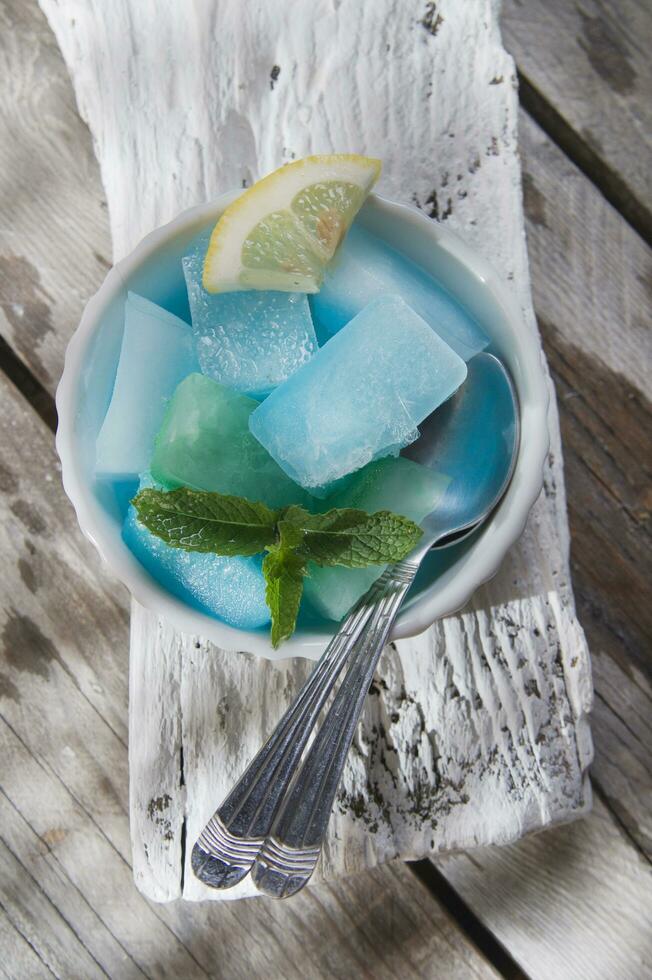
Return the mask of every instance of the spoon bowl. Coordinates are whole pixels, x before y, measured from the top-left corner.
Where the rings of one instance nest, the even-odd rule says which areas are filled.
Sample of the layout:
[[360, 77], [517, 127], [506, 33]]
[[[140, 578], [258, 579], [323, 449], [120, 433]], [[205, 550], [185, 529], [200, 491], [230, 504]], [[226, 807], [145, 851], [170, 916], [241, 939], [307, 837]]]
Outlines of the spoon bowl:
[[513, 474], [518, 452], [520, 433], [518, 398], [509, 374], [501, 362], [494, 355], [483, 353], [469, 361], [467, 379], [454, 396], [421, 424], [419, 439], [404, 451], [404, 456], [450, 477], [450, 482], [435, 511], [422, 522], [424, 537], [412, 554], [416, 559], [431, 547], [440, 547], [459, 542], [485, 520], [502, 497]]

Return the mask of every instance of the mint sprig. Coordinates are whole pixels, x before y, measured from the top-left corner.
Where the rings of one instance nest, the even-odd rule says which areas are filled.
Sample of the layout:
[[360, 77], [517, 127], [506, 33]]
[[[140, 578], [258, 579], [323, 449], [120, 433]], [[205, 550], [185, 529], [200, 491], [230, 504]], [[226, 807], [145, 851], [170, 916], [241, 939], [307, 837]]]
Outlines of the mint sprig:
[[271, 637], [274, 648], [294, 633], [302, 595], [308, 560], [323, 565], [362, 567], [399, 561], [409, 553], [421, 537], [421, 529], [406, 517], [387, 511], [371, 514], [357, 509], [334, 509], [322, 514], [312, 514], [297, 505], [274, 511], [262, 503], [234, 496], [182, 488], [168, 492], [149, 488], [139, 492], [132, 502], [137, 511], [140, 522], [153, 534], [172, 547], [227, 556], [249, 556], [266, 552], [262, 569], [266, 582], [266, 599], [272, 617]]

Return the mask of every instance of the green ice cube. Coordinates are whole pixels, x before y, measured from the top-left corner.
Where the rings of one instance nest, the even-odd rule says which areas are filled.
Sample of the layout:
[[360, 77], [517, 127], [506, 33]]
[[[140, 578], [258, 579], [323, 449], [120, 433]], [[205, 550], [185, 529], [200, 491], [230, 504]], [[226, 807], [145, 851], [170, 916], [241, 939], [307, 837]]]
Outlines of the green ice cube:
[[151, 469], [153, 478], [169, 489], [180, 486], [241, 496], [251, 500], [262, 501], [273, 509], [295, 503], [306, 506], [310, 498], [308, 494], [288, 477], [249, 431], [249, 416], [259, 404], [255, 400], [235, 392], [205, 376], [197, 373], [190, 375], [179, 384], [168, 406], [161, 429], [157, 435]]
[[[402, 457], [394, 458], [389, 457], [371, 463], [361, 470], [347, 487], [321, 503], [321, 510], [348, 507], [360, 509], [370, 513], [382, 510], [389, 510], [405, 516], [418, 523], [435, 509], [450, 481], [447, 476]], [[380, 575], [386, 566], [370, 566], [366, 568], [322, 567], [309, 563], [310, 577], [305, 579], [305, 596], [313, 607], [325, 618], [339, 621]]]

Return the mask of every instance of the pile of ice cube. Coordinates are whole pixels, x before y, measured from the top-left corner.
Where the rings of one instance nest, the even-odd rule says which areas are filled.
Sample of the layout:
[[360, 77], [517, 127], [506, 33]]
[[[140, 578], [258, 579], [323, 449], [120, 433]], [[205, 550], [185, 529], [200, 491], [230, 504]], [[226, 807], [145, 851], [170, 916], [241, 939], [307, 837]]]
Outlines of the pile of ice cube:
[[[446, 476], [397, 455], [418, 436], [418, 425], [459, 388], [466, 376], [466, 362], [489, 342], [472, 318], [433, 278], [373, 235], [354, 224], [320, 291], [313, 296], [260, 290], [211, 295], [202, 287], [202, 268], [209, 232], [199, 235], [183, 262], [192, 326], [148, 300], [129, 292], [126, 304], [124, 333], [112, 398], [97, 441], [96, 478], [136, 486], [188, 487], [242, 496], [278, 508], [297, 502], [313, 512], [338, 507], [396, 511], [419, 523], [437, 504], [448, 483]], [[252, 630], [269, 623], [260, 558], [226, 558], [174, 549], [147, 532], [130, 505], [124, 521], [123, 538], [148, 572], [178, 597], [234, 626]], [[382, 571], [379, 565], [361, 569], [312, 567], [303, 599], [318, 615], [339, 621]]]

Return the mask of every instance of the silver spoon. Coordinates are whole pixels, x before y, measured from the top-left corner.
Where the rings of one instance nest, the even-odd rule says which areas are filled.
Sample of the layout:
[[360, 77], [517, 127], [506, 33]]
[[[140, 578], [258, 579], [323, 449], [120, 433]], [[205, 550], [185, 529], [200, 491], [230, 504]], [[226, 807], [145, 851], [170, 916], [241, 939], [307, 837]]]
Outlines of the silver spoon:
[[[404, 454], [449, 476], [451, 481], [436, 510], [422, 522], [423, 538], [407, 559], [388, 568], [344, 621], [296, 699], [271, 736], [204, 829], [194, 847], [191, 859], [194, 874], [209, 886], [227, 889], [243, 879], [250, 870], [258, 889], [273, 897], [286, 897], [297, 892], [308, 881], [317, 864], [339, 780], [375, 668], [401, 605], [429, 548], [459, 541], [486, 519], [506, 491], [515, 465], [519, 440], [518, 404], [512, 381], [499, 359], [482, 353], [469, 362], [467, 380], [458, 392], [422, 424], [420, 437]], [[301, 757], [321, 711], [345, 664], [349, 669], [302, 764]]]

